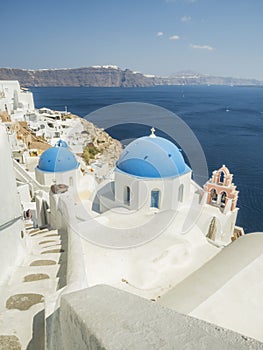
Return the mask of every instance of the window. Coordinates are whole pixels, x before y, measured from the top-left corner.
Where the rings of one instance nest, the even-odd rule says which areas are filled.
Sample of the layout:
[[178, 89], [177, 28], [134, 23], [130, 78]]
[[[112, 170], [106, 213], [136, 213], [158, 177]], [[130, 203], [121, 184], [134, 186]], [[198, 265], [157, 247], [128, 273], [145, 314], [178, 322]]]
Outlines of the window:
[[224, 206], [225, 206], [226, 202], [226, 196], [227, 196], [226, 192], [222, 192], [221, 197], [221, 205]]
[[69, 186], [72, 187], [73, 187], [73, 177], [70, 177], [69, 180]]
[[160, 191], [158, 190], [152, 190], [151, 193], [151, 202], [150, 204], [151, 208], [159, 208], [160, 195]]
[[212, 202], [216, 202], [215, 203], [217, 202], [217, 197], [218, 197], [217, 193], [215, 189], [214, 188], [211, 192], [211, 198]]
[[124, 203], [128, 205], [130, 205], [130, 187], [128, 186], [127, 185], [124, 189]]
[[225, 173], [222, 171], [220, 174], [220, 180], [219, 178], [220, 183], [222, 183], [223, 185], [225, 177]]
[[183, 202], [183, 196], [184, 186], [182, 183], [179, 187], [178, 194], [178, 200], [179, 202]]

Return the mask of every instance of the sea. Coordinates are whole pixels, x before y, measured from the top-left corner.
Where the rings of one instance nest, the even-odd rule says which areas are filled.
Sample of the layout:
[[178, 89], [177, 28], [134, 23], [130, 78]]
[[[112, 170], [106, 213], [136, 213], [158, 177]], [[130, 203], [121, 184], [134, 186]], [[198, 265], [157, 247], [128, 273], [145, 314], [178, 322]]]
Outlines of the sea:
[[[30, 89], [34, 95], [35, 106], [39, 108], [46, 107], [56, 110], [64, 110], [65, 106], [72, 113], [85, 118], [88, 114], [98, 117], [98, 124], [104, 123], [100, 119], [102, 114], [94, 112], [114, 104], [131, 103], [145, 103], [162, 107], [180, 117], [194, 133], [204, 151], [209, 173], [225, 164], [234, 176], [233, 180], [239, 192], [238, 206], [240, 209], [238, 215], [237, 224], [243, 227], [246, 233], [263, 231], [263, 191], [263, 87], [241, 86], [158, 86], [160, 87], [127, 88], [47, 87], [34, 87]], [[116, 115], [122, 127], [116, 130], [108, 129], [109, 133], [114, 137], [120, 140], [142, 136], [142, 130], [140, 126], [130, 125], [128, 120], [123, 120], [122, 115]], [[171, 130], [174, 125], [171, 118]], [[150, 132], [148, 125], [146, 135]], [[158, 117], [160, 123], [162, 117]]]

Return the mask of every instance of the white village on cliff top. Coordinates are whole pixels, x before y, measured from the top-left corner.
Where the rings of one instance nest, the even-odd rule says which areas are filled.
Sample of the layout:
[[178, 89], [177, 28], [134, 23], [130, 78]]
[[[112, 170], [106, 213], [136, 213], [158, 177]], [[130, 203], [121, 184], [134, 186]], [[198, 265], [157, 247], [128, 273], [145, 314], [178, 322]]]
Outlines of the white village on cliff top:
[[[236, 226], [238, 211], [238, 191], [233, 182], [233, 176], [225, 165], [216, 171], [202, 188], [192, 180], [192, 172], [176, 145], [156, 134], [153, 127], [146, 136], [133, 140], [123, 151], [120, 145], [102, 130], [65, 111], [53, 111], [47, 108], [35, 109], [32, 92], [20, 88], [18, 81], [0, 81], [0, 187], [1, 199], [0, 222], [0, 349], [10, 349], [234, 349], [263, 349], [263, 285], [262, 281], [263, 263], [263, 233], [244, 234], [243, 228]], [[81, 156], [86, 152], [90, 155], [88, 161]]]

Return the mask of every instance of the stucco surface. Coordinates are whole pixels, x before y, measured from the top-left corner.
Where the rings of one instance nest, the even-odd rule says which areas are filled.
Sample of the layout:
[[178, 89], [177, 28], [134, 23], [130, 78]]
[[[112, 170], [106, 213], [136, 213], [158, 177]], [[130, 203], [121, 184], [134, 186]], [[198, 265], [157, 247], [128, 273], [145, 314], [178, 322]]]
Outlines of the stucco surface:
[[161, 306], [155, 303], [105, 285], [100, 285], [63, 296], [61, 301], [60, 320], [63, 342], [62, 349], [105, 349], [109, 350], [138, 349], [182, 349], [204, 349], [223, 350], [263, 349], [263, 344], [241, 335], [176, 312]]

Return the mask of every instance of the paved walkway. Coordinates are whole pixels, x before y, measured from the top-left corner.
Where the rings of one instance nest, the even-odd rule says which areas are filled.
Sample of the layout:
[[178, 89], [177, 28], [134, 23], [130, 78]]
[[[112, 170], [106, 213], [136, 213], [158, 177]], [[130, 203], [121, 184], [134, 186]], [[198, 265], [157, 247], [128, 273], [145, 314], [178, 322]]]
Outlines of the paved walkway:
[[0, 350], [17, 349], [44, 349], [44, 329], [45, 322], [44, 303], [45, 297], [54, 294], [59, 287], [60, 283], [61, 262], [63, 258], [64, 251], [61, 246], [61, 238], [56, 230], [40, 229], [31, 229], [27, 230], [27, 239], [30, 249], [29, 253], [25, 258], [22, 264], [18, 266], [10, 278], [5, 285], [0, 286]]

